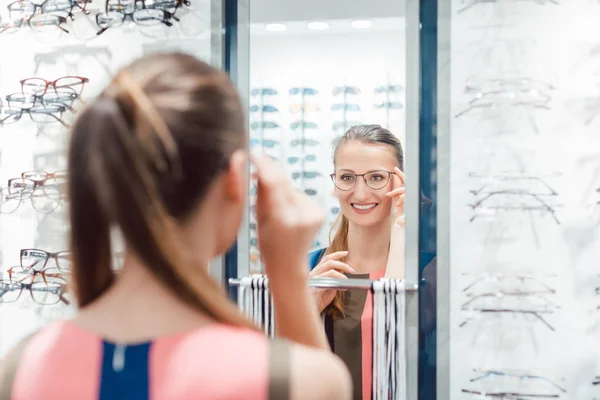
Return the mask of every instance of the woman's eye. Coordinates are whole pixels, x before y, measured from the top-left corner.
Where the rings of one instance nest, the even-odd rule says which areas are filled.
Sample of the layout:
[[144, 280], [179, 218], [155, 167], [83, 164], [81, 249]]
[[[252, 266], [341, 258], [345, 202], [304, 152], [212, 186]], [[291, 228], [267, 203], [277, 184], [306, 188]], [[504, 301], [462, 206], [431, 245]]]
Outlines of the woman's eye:
[[350, 181], [354, 179], [354, 176], [352, 175], [342, 175], [340, 179], [343, 181]]
[[383, 179], [383, 176], [381, 175], [372, 175], [371, 178], [371, 180], [375, 181], [379, 181]]

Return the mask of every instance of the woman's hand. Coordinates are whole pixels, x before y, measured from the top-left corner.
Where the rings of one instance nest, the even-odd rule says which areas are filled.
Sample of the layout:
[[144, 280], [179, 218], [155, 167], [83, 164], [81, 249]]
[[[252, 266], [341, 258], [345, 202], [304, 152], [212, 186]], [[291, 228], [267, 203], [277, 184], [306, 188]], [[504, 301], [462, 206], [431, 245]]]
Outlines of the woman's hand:
[[257, 170], [258, 189], [256, 203], [256, 212], [258, 236], [258, 247], [265, 264], [266, 273], [271, 278], [277, 278], [281, 276], [287, 280], [295, 280], [307, 277], [308, 251], [318, 231], [324, 220], [324, 213], [314, 201], [307, 195], [293, 187], [293, 184], [280, 166], [267, 156], [260, 155], [253, 157]]
[[392, 224], [399, 225], [397, 226], [405, 227], [405, 223], [404, 206], [405, 198], [404, 175], [402, 171], [396, 166], [394, 169], [395, 174], [392, 176], [393, 182], [392, 190], [385, 195], [392, 199], [391, 216], [392, 214]]
[[[351, 274], [355, 273], [354, 269], [344, 262], [338, 260], [345, 257], [349, 254], [347, 251], [339, 251], [323, 257], [319, 264], [310, 272], [309, 277], [312, 278], [323, 278], [348, 279], [344, 272]], [[319, 289], [315, 291], [319, 313], [321, 312], [332, 302], [336, 295], [337, 289]]]

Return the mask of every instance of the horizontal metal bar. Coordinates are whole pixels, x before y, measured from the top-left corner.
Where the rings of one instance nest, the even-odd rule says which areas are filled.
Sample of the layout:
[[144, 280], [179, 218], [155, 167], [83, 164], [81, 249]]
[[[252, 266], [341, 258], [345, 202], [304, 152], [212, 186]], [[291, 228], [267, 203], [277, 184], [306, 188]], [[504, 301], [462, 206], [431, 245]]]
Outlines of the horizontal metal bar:
[[[322, 278], [310, 278], [308, 283], [310, 287], [315, 288], [347, 289], [359, 289], [368, 290], [372, 288], [372, 284], [378, 281], [365, 279], [344, 279]], [[418, 290], [418, 284], [405, 284], [405, 292], [414, 292]], [[239, 286], [241, 283], [241, 279], [229, 278], [229, 286]]]

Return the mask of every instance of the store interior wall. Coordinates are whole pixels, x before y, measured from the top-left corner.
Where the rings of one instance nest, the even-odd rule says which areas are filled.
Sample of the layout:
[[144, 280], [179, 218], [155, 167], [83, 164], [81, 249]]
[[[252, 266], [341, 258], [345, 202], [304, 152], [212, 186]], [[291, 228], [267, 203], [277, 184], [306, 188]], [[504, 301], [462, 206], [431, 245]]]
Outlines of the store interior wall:
[[451, 279], [451, 346], [450, 365], [451, 399], [477, 398], [471, 391], [483, 393], [513, 392], [555, 396], [560, 399], [591, 399], [600, 397], [598, 386], [593, 384], [600, 372], [598, 341], [600, 316], [598, 291], [600, 250], [600, 97], [599, 80], [600, 8], [599, 2], [529, 1], [486, 2], [453, 0], [452, 4], [451, 95], [452, 126], [451, 133], [451, 197], [437, 207], [450, 207]]
[[[36, 76], [50, 81], [68, 75], [82, 76], [89, 79], [83, 90], [81, 98], [84, 102], [98, 94], [118, 69], [143, 55], [168, 50], [181, 50], [209, 62], [211, 54], [210, 41], [210, 0], [191, 0], [191, 6], [178, 10], [176, 15], [181, 20], [168, 27], [161, 24], [142, 27], [126, 22], [122, 27], [109, 29], [98, 37], [95, 15], [104, 9], [105, 1], [95, 0], [87, 6], [90, 14], [75, 13], [75, 19], [64, 25], [69, 32], [36, 33], [26, 25], [14, 33], [0, 32], [0, 97], [4, 105], [1, 118], [6, 117], [6, 96], [21, 91], [20, 80]], [[22, 172], [37, 170], [51, 172], [66, 169], [67, 128], [55, 123], [42, 125], [32, 122], [25, 113], [19, 122], [8, 125], [0, 125], [0, 188], [6, 188], [8, 179], [20, 177]], [[6, 269], [20, 264], [20, 249], [35, 248], [53, 252], [66, 250], [68, 246], [65, 199], [61, 199], [51, 213], [39, 213], [28, 198], [12, 214], [0, 214], [0, 275], [3, 282], [7, 279]], [[42, 305], [35, 303], [25, 289], [18, 300], [10, 303], [0, 302], [0, 356], [21, 338], [53, 319], [72, 315], [74, 309], [61, 303], [53, 305]], [[64, 113], [65, 123], [72, 123], [77, 111], [85, 105], [76, 101], [73, 112]], [[11, 18], [4, 2], [0, 6], [1, 21], [6, 24]], [[50, 260], [47, 267], [53, 267], [54, 261]]]

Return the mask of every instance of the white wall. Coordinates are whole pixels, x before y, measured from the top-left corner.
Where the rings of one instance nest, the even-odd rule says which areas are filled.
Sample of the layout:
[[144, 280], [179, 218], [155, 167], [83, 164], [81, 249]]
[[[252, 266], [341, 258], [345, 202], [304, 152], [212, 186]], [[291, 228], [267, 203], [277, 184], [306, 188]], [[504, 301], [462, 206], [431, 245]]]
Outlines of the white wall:
[[[19, 80], [31, 77], [41, 77], [50, 81], [66, 75], [77, 75], [89, 78], [89, 84], [84, 87], [83, 99], [90, 99], [103, 88], [118, 69], [141, 55], [168, 49], [178, 49], [189, 52], [209, 62], [210, 52], [210, 2], [206, 0], [192, 0], [192, 7], [179, 10], [177, 14], [181, 21], [170, 28], [162, 26], [141, 28], [127, 24], [120, 28], [110, 29], [100, 36], [96, 36], [95, 14], [103, 7], [103, 2], [97, 0], [87, 8], [91, 10], [90, 15], [76, 14], [75, 21], [67, 23], [69, 34], [49, 35], [34, 34], [27, 26], [13, 34], [0, 34], [0, 95], [4, 104], [5, 95], [20, 91]], [[8, 179], [18, 177], [22, 172], [37, 169], [53, 172], [67, 167], [65, 155], [67, 131], [59, 125], [42, 129], [25, 116], [16, 124], [0, 126], [0, 186], [5, 187]], [[49, 251], [61, 251], [67, 248], [67, 226], [64, 206], [48, 215], [36, 213], [27, 201], [13, 214], [0, 216], [0, 272], [19, 264], [19, 253], [21, 248], [39, 248]], [[31, 299], [29, 293], [23, 292], [18, 303], [0, 304], [0, 355], [24, 335], [54, 318], [70, 315], [72, 311], [63, 305], [49, 306], [38, 306]], [[3, 21], [8, 20], [5, 6], [0, 11]]]
[[[474, 398], [461, 393], [461, 389], [559, 394], [561, 399], [591, 399], [600, 393], [590, 382], [599, 373], [598, 328], [600, 297], [593, 291], [598, 285], [600, 252], [599, 229], [600, 194], [594, 191], [600, 186], [600, 118], [586, 125], [591, 112], [585, 108], [586, 97], [598, 98], [597, 47], [600, 40], [600, 7], [594, 2], [508, 2], [479, 3], [463, 13], [456, 13], [466, 2], [454, 1], [452, 21], [452, 105], [452, 114], [463, 111], [475, 94], [465, 94], [465, 81], [469, 78], [487, 79], [514, 76], [544, 80], [556, 88], [542, 90], [552, 96], [548, 110], [539, 109], [531, 111], [515, 106], [481, 109], [452, 120], [451, 141], [451, 198], [440, 200], [438, 207], [451, 207], [451, 399]], [[557, 291], [540, 295], [560, 307], [547, 306], [555, 312], [543, 315], [556, 330], [551, 330], [531, 315], [528, 322], [518, 315], [461, 311], [461, 305], [469, 299], [463, 289], [485, 273], [506, 275], [505, 284], [489, 282], [467, 291], [475, 294], [487, 292], [544, 290], [539, 283], [514, 279], [517, 274], [536, 276]], [[559, 195], [543, 197], [555, 207], [559, 225], [548, 212], [527, 213], [522, 211], [502, 212], [490, 219], [470, 221], [473, 211], [467, 206], [482, 197], [469, 192], [488, 184], [495, 190], [517, 189], [538, 193], [549, 190], [536, 180], [500, 181], [491, 177], [517, 170], [528, 176], [546, 175], [545, 180]], [[534, 310], [549, 304], [538, 296], [479, 299], [476, 304], [480, 307]], [[479, 374], [474, 369], [510, 371], [524, 370], [547, 377], [566, 389], [565, 394], [543, 380], [522, 380], [499, 377], [468, 382]], [[496, 196], [495, 205], [519, 205], [514, 196]], [[477, 318], [462, 327], [461, 323], [468, 317]], [[474, 172], [483, 175], [482, 179], [468, 178]]]

